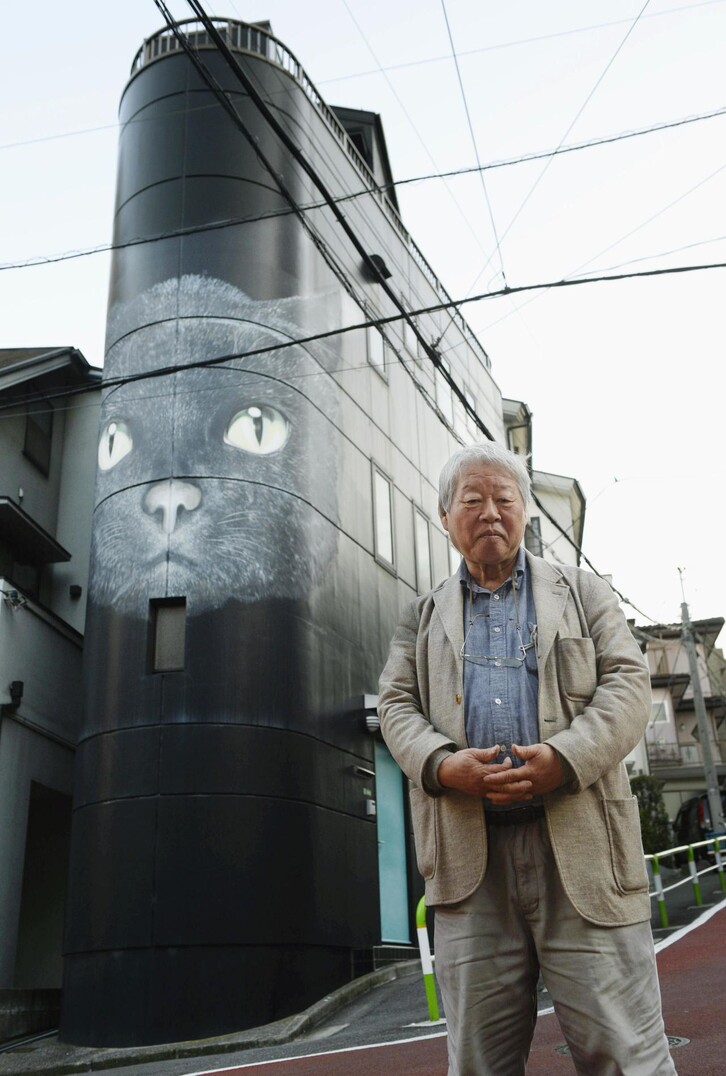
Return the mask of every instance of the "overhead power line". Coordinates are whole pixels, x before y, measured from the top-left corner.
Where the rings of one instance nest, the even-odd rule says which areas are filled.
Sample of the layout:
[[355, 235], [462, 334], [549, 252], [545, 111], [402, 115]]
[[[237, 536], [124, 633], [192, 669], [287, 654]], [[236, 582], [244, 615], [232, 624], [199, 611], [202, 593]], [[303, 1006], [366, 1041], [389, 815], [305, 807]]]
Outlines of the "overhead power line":
[[[419, 316], [438, 312], [467, 304], [489, 300], [512, 294], [536, 290], [545, 290], [561, 287], [576, 287], [593, 284], [726, 268], [726, 262], [705, 264], [574, 279], [566, 279], [519, 286], [509, 286], [499, 290], [411, 309], [402, 313], [376, 317], [301, 337], [291, 338], [283, 342], [194, 362], [160, 367], [137, 374], [104, 379], [103, 387], [117, 387], [125, 384], [169, 375], [191, 369], [211, 367], [235, 360], [246, 359], [283, 350], [296, 346], [302, 347], [373, 327], [379, 328]], [[0, 405], [0, 410], [15, 408], [41, 399], [50, 400], [78, 395], [95, 390], [96, 385], [80, 385], [14, 397], [11, 401]]]
[[[726, 116], [726, 105], [708, 112], [663, 122], [650, 126], [543, 151], [538, 151], [481, 165], [463, 167], [443, 172], [429, 173], [394, 181], [387, 185], [363, 188], [349, 194], [333, 197], [337, 205], [372, 194], [377, 194], [392, 187], [401, 187], [435, 180], [459, 177], [475, 173], [511, 167], [535, 161], [612, 144], [719, 117]], [[291, 215], [295, 212], [291, 207], [267, 213], [238, 217], [136, 238], [120, 243], [105, 243], [75, 251], [69, 251], [46, 255], [37, 255], [23, 261], [0, 264], [0, 271], [25, 269], [77, 259], [141, 244], [270, 219], [274, 217]], [[301, 211], [312, 211], [329, 205], [325, 200], [299, 204]], [[134, 119], [128, 122], [148, 122]]]
[[484, 171], [481, 164], [477, 141], [469, 108], [462, 75], [450, 25], [445, 0], [441, 0], [442, 9], [461, 95], [467, 123], [477, 165], [477, 169], [487, 210], [499, 260], [502, 280], [505, 286], [507, 282], [500, 241], [489, 195], [484, 177]]
[[[347, 12], [357, 31], [374, 60], [378, 65], [378, 70], [385, 80], [391, 93], [395, 99], [409, 125], [418, 139], [423, 151], [437, 171], [431, 176], [442, 180], [444, 189], [474, 241], [483, 254], [485, 251], [479, 236], [468, 215], [464, 210], [450, 186], [445, 180], [449, 177], [442, 173], [436, 160], [433, 155], [428, 141], [422, 136], [388, 74], [386, 70], [380, 62], [370, 42], [347, 1], [342, 0]], [[390, 189], [386, 185], [385, 190]]]
[[[556, 151], [548, 156], [544, 166], [533, 183], [513, 216], [510, 220], [501, 237], [501, 242], [505, 239], [518, 219], [550, 167], [558, 152], [597, 91], [643, 15], [651, 0], [646, 0], [636, 16], [630, 23], [629, 28], [592, 87], [563, 134], [561, 138]], [[469, 290], [474, 288], [490, 263], [493, 255], [490, 255], [487, 261], [475, 278]]]
[[[461, 59], [492, 52], [531, 45], [543, 42], [631, 23], [633, 19], [627, 18], [563, 30], [521, 39], [500, 42], [458, 52]], [[721, 3], [725, 0], [703, 0], [699, 3], [678, 6], [665, 10], [647, 13], [642, 16], [643, 20], [659, 18], [682, 12], [689, 12], [699, 8]], [[385, 66], [383, 70], [388, 72], [409, 69], [436, 63], [443, 63], [450, 59], [450, 55], [440, 55]], [[380, 71], [366, 70], [320, 80], [316, 84], [321, 85], [348, 81], [357, 78], [367, 77]]]

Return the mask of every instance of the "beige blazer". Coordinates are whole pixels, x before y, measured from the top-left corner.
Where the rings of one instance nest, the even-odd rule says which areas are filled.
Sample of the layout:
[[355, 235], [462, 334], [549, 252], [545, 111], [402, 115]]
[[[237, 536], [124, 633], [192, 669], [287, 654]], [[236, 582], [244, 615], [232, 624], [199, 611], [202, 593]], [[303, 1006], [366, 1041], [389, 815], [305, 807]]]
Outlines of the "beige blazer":
[[[544, 797], [546, 820], [558, 868], [569, 899], [584, 918], [601, 925], [629, 924], [650, 918], [650, 910], [637, 807], [622, 760], [641, 739], [650, 716], [650, 682], [647, 666], [608, 583], [577, 568], [554, 566], [527, 553], [538, 628], [539, 718], [541, 741], [549, 741], [572, 767], [574, 781]], [[418, 865], [426, 883], [426, 900], [429, 905], [457, 903], [472, 893], [483, 881], [487, 859], [487, 837], [481, 800], [453, 790], [437, 794], [423, 789], [423, 772], [428, 758], [440, 748], [466, 748], [463, 694], [463, 589], [456, 575], [406, 608], [394, 636], [379, 686], [379, 712], [382, 732], [390, 751], [411, 782], [410, 798]]]

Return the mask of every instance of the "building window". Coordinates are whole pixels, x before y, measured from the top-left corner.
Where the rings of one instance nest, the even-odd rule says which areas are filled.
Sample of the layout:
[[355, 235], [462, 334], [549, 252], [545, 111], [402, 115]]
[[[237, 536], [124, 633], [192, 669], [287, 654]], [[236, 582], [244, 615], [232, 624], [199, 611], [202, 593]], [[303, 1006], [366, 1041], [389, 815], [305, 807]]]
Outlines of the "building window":
[[[475, 439], [481, 437], [481, 432], [476, 421], [470, 412], [466, 411], [466, 420], [467, 428], [471, 436]], [[472, 411], [477, 414], [477, 404], [476, 397], [469, 389], [465, 387], [464, 392], [465, 398]]]
[[665, 701], [653, 701], [651, 704], [651, 724], [662, 723], [669, 723], [669, 717], [667, 705]]
[[49, 473], [50, 465], [53, 423], [53, 411], [51, 401], [39, 401], [30, 405], [26, 417], [25, 437], [23, 453], [46, 477]]
[[665, 676], [669, 675], [668, 659], [665, 647], [652, 650], [655, 666], [655, 676]]
[[373, 473], [373, 489], [375, 552], [376, 558], [383, 561], [387, 566], [394, 567], [394, 542], [392, 500], [392, 488], [390, 480], [374, 466]]
[[375, 326], [368, 326], [366, 331], [367, 333], [367, 357], [368, 361], [382, 377], [386, 376], [387, 347], [385, 339], [379, 329]]
[[436, 399], [437, 405], [449, 426], [453, 426], [454, 419], [453, 410], [453, 401], [452, 388], [444, 373], [444, 370], [450, 377], [451, 371], [450, 363], [442, 357], [441, 362], [441, 369], [436, 369]]
[[418, 509], [414, 507], [414, 536], [417, 589], [419, 593], [424, 593], [431, 589], [432, 584], [431, 571], [431, 558], [429, 521]]
[[449, 570], [451, 575], [455, 574], [459, 569], [461, 562], [461, 555], [454, 547], [450, 539], [448, 539]]
[[531, 553], [536, 556], [543, 556], [543, 544], [541, 534], [541, 524], [540, 517], [531, 517], [525, 528], [525, 547]]
[[151, 599], [150, 604], [151, 636], [151, 672], [158, 673], [180, 671], [185, 665], [186, 597]]

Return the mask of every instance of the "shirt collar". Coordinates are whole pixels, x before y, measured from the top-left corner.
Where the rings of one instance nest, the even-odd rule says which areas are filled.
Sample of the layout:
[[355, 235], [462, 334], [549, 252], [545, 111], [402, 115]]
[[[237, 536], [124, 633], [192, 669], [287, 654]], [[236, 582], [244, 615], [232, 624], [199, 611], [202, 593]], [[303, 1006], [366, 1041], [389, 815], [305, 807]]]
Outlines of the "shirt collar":
[[[518, 551], [517, 558], [512, 576], [516, 581], [517, 589], [521, 591], [526, 582], [528, 568], [525, 554], [525, 550], [522, 545]], [[465, 559], [462, 557], [458, 574], [460, 583], [467, 588], [471, 581], [472, 590], [478, 592], [489, 593], [489, 591], [482, 587], [471, 577], [467, 567]], [[511, 580], [507, 580], [501, 585], [504, 586]]]

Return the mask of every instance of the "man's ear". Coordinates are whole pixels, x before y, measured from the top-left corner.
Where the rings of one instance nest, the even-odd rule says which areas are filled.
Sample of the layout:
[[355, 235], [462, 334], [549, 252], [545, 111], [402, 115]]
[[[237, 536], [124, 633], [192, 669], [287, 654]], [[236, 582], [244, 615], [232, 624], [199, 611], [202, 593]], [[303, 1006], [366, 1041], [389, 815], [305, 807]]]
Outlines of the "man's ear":
[[448, 533], [449, 530], [448, 525], [448, 513], [444, 512], [440, 512], [440, 519], [444, 530]]

